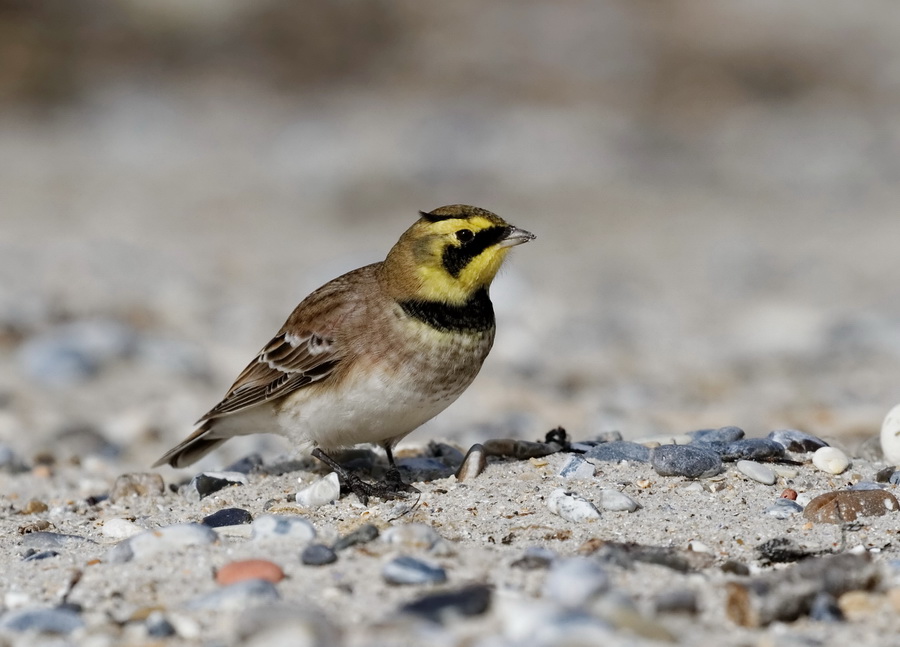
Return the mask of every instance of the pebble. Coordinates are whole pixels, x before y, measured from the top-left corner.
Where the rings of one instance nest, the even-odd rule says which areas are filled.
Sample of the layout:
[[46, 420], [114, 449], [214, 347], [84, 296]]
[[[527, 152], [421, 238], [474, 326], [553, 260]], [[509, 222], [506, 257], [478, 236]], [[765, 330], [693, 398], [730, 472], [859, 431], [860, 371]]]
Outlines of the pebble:
[[850, 465], [850, 461], [847, 455], [841, 450], [835, 447], [822, 447], [814, 452], [812, 459], [812, 463], [820, 470], [831, 474], [840, 474], [846, 470]]
[[650, 458], [651, 465], [662, 476], [683, 476], [689, 478], [706, 478], [720, 473], [723, 468], [721, 459], [717, 453], [700, 445], [662, 445], [651, 450]]
[[28, 471], [29, 467], [25, 463], [10, 447], [4, 444], [0, 444], [0, 471], [11, 473], [20, 473]]
[[821, 439], [813, 435], [798, 430], [790, 429], [781, 429], [771, 431], [767, 436], [767, 438], [783, 446], [787, 451], [799, 453], [813, 452], [823, 447], [827, 447], [828, 443]]
[[879, 483], [883, 483], [890, 482], [890, 480], [897, 470], [897, 466], [892, 465], [882, 468], [876, 472], [875, 477], [875, 481]]
[[336, 551], [340, 551], [355, 545], [359, 545], [368, 543], [378, 538], [380, 533], [377, 527], [372, 524], [364, 524], [346, 535], [339, 538], [332, 547]]
[[735, 426], [726, 426], [715, 429], [707, 429], [688, 432], [688, 435], [693, 443], [712, 443], [716, 442], [725, 443], [730, 443], [744, 438], [745, 434], [744, 430]]
[[93, 541], [83, 536], [40, 531], [23, 535], [22, 544], [26, 548], [43, 549], [68, 548], [76, 547], [86, 543], [93, 544]]
[[559, 488], [552, 491], [547, 500], [547, 505], [550, 511], [568, 521], [577, 523], [601, 518], [600, 512], [594, 504], [577, 494]]
[[739, 460], [736, 464], [738, 471], [751, 479], [766, 485], [773, 485], [777, 478], [775, 472], [770, 467], [754, 461], [746, 460]]
[[263, 515], [257, 517], [251, 524], [251, 539], [258, 541], [264, 541], [274, 539], [289, 539], [295, 542], [309, 542], [315, 539], [316, 531], [313, 525], [303, 517], [283, 515]]
[[251, 524], [253, 520], [251, 513], [246, 510], [238, 508], [224, 508], [203, 518], [201, 524], [214, 528], [246, 524]]
[[534, 570], [548, 568], [556, 558], [556, 554], [551, 550], [542, 546], [531, 546], [525, 550], [523, 556], [511, 563], [511, 567], [521, 568], [525, 570]]
[[900, 509], [900, 503], [894, 495], [882, 490], [842, 490], [825, 493], [814, 498], [806, 505], [803, 516], [813, 522], [826, 523], [841, 523], [855, 520], [859, 517], [874, 516], [880, 516]]
[[477, 477], [486, 470], [487, 462], [487, 455], [483, 445], [475, 443], [471, 446], [461, 464], [455, 475], [458, 482], [465, 482]]
[[654, 597], [653, 602], [653, 606], [656, 613], [680, 613], [690, 615], [695, 615], [699, 613], [699, 603], [697, 594], [693, 590], [687, 589], [676, 589], [674, 590], [661, 592]]
[[530, 458], [538, 458], [559, 452], [562, 446], [554, 442], [548, 443], [509, 439], [490, 439], [481, 445], [488, 456], [498, 456], [511, 457], [520, 460], [526, 460]]
[[575, 454], [570, 456], [569, 458], [556, 475], [566, 479], [591, 479], [594, 475], [594, 465], [579, 455]]
[[381, 534], [381, 539], [386, 543], [400, 546], [407, 549], [437, 552], [443, 551], [447, 546], [445, 539], [430, 525], [418, 522], [392, 525]]
[[795, 500], [798, 498], [798, 494], [796, 490], [788, 488], [781, 493], [780, 497], [784, 499]]
[[127, 519], [117, 518], [105, 520], [101, 529], [101, 533], [106, 537], [113, 539], [120, 540], [129, 538], [144, 532], [144, 528]]
[[318, 543], [314, 543], [307, 546], [301, 553], [301, 562], [306, 565], [313, 566], [320, 566], [330, 564], [336, 562], [338, 558], [336, 553], [331, 547]]
[[446, 571], [441, 567], [410, 556], [399, 556], [386, 563], [382, 569], [382, 575], [387, 583], [397, 585], [428, 584], [437, 584], [445, 582], [447, 578]]
[[165, 495], [166, 489], [163, 479], [158, 473], [132, 473], [121, 475], [117, 478], [109, 494], [109, 502], [116, 503], [132, 497], [138, 497], [161, 496]]
[[200, 500], [227, 487], [243, 485], [248, 485], [248, 480], [246, 475], [238, 472], [204, 472], [195, 476], [190, 482], [188, 486], [188, 491], [192, 494], [196, 494]]
[[148, 615], [145, 621], [145, 626], [148, 636], [152, 638], [166, 638], [174, 636], [177, 633], [175, 628], [162, 612], [158, 611], [154, 611]]
[[548, 572], [542, 590], [542, 596], [564, 607], [571, 608], [581, 607], [594, 597], [609, 590], [611, 586], [610, 579], [605, 570], [594, 560], [584, 557], [572, 557], [555, 561]]
[[900, 463], [900, 403], [891, 409], [887, 414], [882, 425], [879, 438], [881, 447], [885, 460], [894, 463]]
[[232, 611], [242, 611], [249, 605], [257, 606], [267, 604], [280, 599], [280, 595], [276, 587], [272, 582], [262, 579], [249, 579], [225, 586], [212, 592], [194, 598], [185, 603], [184, 608], [190, 611], [201, 610]]
[[824, 591], [820, 591], [813, 599], [810, 605], [809, 615], [812, 620], [822, 622], [842, 622], [846, 619], [835, 597]]
[[236, 472], [247, 475], [252, 473], [261, 471], [264, 464], [263, 457], [258, 453], [252, 453], [244, 457], [227, 466], [224, 471], [229, 472]]
[[645, 463], [650, 461], [650, 450], [647, 446], [633, 442], [623, 441], [613, 441], [598, 445], [590, 449], [584, 456], [589, 459], [604, 461], [632, 461]]
[[447, 478], [455, 473], [455, 470], [442, 461], [436, 458], [428, 456], [417, 456], [398, 460], [398, 468], [403, 476], [404, 481], [408, 483], [416, 482], [437, 480]]
[[778, 498], [774, 504], [765, 510], [765, 513], [778, 519], [785, 520], [796, 514], [803, 512], [803, 506], [788, 498]]
[[311, 508], [319, 507], [334, 502], [340, 498], [340, 482], [337, 472], [332, 472], [327, 475], [315, 481], [311, 484], [297, 493], [295, 499], [298, 504], [304, 507]]
[[54, 634], [65, 635], [86, 626], [79, 613], [69, 607], [57, 607], [55, 608], [31, 609], [27, 608], [7, 612], [0, 617], [0, 630], [16, 632], [34, 632], [46, 634]]
[[260, 579], [275, 583], [284, 579], [284, 572], [278, 565], [271, 561], [259, 559], [252, 559], [232, 562], [224, 565], [216, 571], [215, 579], [218, 584], [225, 586], [247, 580]]
[[400, 613], [419, 617], [435, 623], [443, 624], [458, 618], [473, 617], [484, 614], [490, 607], [492, 592], [490, 587], [480, 584], [476, 584], [453, 591], [445, 591], [428, 594], [401, 607]]
[[886, 489], [888, 486], [888, 484], [869, 481], [859, 481], [853, 484], [846, 488], [848, 490], [877, 490]]
[[212, 528], [198, 523], [182, 523], [146, 531], [118, 543], [107, 552], [106, 561], [113, 563], [127, 562], [136, 559], [143, 559], [164, 552], [187, 546], [208, 545], [217, 541], [218, 536]]
[[24, 556], [22, 562], [38, 561], [59, 556], [59, 552], [52, 550], [47, 550], [38, 552], [33, 549], [29, 549]]
[[642, 507], [638, 502], [628, 495], [618, 490], [612, 489], [601, 489], [595, 494], [594, 499], [601, 509], [613, 511], [620, 511], [633, 512]]
[[765, 460], [777, 460], [784, 457], [785, 451], [783, 446], [771, 440], [763, 438], [749, 438], [728, 443], [721, 447], [715, 446], [723, 461], [752, 460], [756, 461]]

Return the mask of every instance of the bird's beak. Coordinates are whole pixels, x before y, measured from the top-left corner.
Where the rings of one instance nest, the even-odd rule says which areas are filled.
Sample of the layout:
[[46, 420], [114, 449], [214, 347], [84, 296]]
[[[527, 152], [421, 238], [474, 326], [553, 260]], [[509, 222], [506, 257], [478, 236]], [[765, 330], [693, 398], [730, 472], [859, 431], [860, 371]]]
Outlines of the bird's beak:
[[522, 244], [530, 241], [536, 238], [535, 235], [525, 230], [516, 227], [510, 226], [509, 230], [502, 240], [498, 243], [500, 247], [510, 247]]

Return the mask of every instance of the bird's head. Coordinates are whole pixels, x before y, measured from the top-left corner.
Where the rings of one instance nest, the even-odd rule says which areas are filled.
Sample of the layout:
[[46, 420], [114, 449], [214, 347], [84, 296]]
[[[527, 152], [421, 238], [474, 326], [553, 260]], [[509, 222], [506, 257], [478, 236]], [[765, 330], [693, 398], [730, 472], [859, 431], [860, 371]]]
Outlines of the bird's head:
[[389, 253], [384, 265], [384, 273], [399, 296], [456, 304], [464, 303], [476, 292], [490, 285], [511, 247], [527, 242], [535, 238], [530, 232], [514, 227], [495, 214], [477, 207], [465, 205], [449, 205], [427, 212], [420, 212], [421, 218], [407, 230]]

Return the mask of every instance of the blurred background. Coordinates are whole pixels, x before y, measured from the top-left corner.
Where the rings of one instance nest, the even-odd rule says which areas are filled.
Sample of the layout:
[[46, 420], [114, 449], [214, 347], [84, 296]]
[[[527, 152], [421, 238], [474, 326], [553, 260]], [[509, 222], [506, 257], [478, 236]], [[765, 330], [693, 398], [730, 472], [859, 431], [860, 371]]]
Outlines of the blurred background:
[[[494, 352], [474, 387], [456, 405], [406, 441], [415, 446], [435, 437], [467, 443], [495, 435], [535, 439], [559, 424], [579, 439], [617, 428], [629, 439], [734, 423], [756, 436], [787, 425], [852, 444], [876, 433], [886, 411], [900, 400], [900, 188], [900, 6], [879, 0], [725, 3], [708, 0], [663, 3], [646, 0], [451, 2], [327, 0], [120, 0], [0, 1], [0, 442], [26, 460], [82, 460], [91, 455], [113, 470], [141, 469], [185, 435], [308, 292], [346, 270], [380, 259], [421, 210], [456, 202], [480, 205], [537, 234], [537, 242], [516, 250], [493, 291], [500, 327]], [[219, 467], [253, 449], [283, 453], [285, 445], [264, 437], [229, 443], [203, 464]]]

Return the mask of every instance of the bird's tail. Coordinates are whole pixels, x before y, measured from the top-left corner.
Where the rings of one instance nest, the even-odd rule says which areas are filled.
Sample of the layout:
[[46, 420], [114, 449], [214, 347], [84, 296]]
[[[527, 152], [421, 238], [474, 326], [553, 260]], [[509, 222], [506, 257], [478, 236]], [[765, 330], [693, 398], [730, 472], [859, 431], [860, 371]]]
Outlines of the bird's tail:
[[169, 451], [153, 464], [153, 468], [166, 464], [176, 468], [185, 467], [195, 462], [227, 440], [227, 438], [217, 438], [212, 436], [212, 420], [207, 420], [193, 433], [181, 443]]

